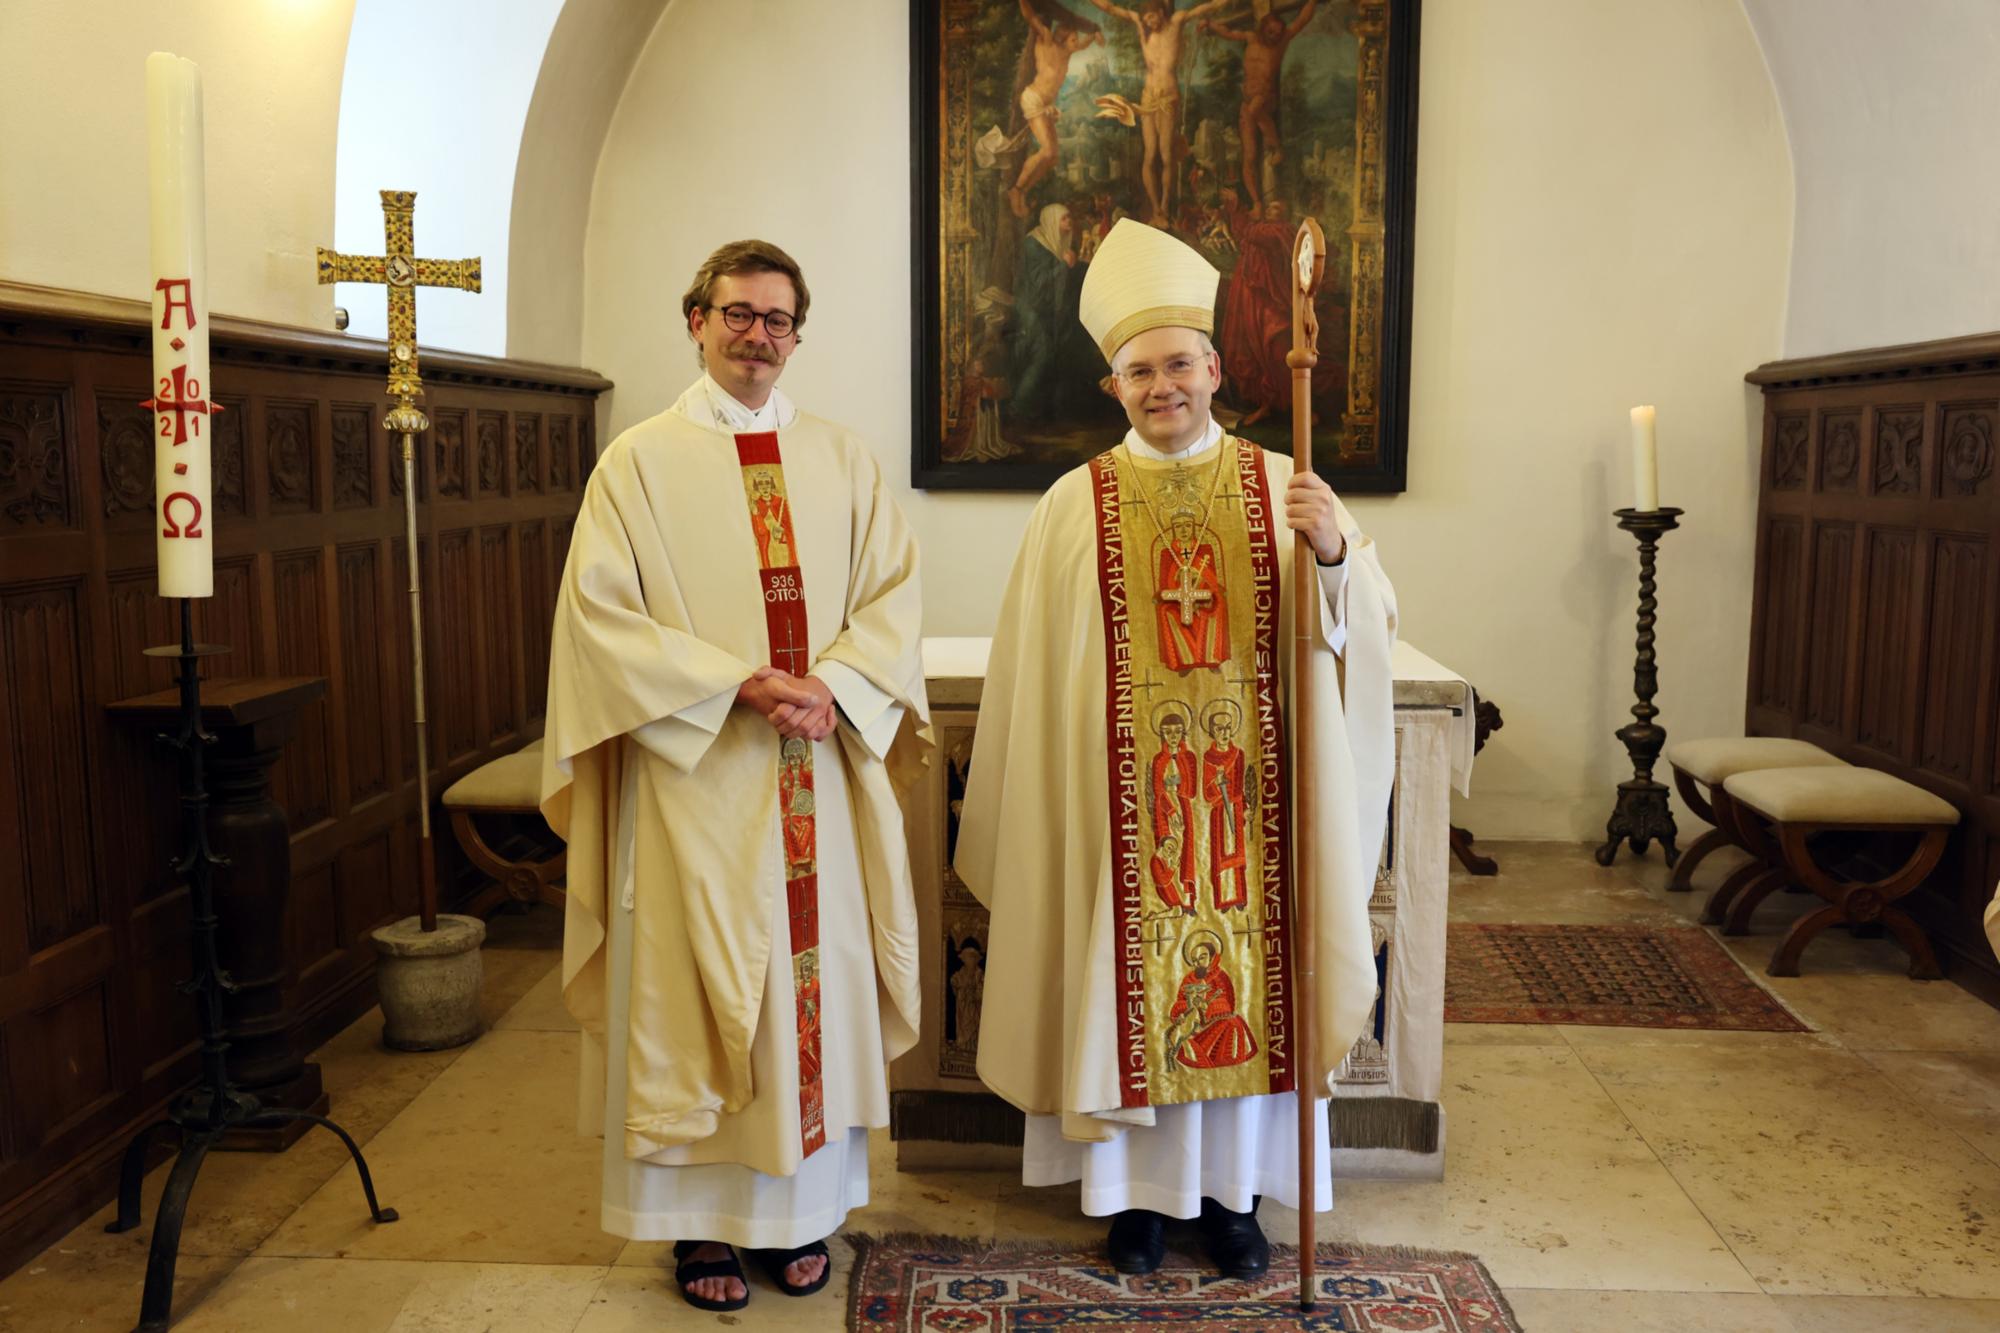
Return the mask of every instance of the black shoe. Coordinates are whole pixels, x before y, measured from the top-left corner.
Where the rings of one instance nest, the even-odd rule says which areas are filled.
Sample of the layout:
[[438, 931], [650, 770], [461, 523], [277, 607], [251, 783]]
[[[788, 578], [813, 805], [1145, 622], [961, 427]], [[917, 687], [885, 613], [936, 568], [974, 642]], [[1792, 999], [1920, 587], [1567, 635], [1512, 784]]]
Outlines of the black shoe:
[[1163, 1261], [1165, 1252], [1164, 1237], [1165, 1218], [1159, 1213], [1142, 1209], [1130, 1209], [1118, 1213], [1112, 1222], [1107, 1239], [1107, 1253], [1115, 1269], [1124, 1274], [1144, 1275], [1154, 1272]]
[[1259, 1199], [1254, 1196], [1250, 1212], [1238, 1213], [1225, 1209], [1210, 1198], [1203, 1197], [1197, 1226], [1204, 1239], [1209, 1256], [1223, 1276], [1234, 1278], [1252, 1278], [1264, 1274], [1270, 1266], [1270, 1246], [1256, 1219], [1255, 1210]]

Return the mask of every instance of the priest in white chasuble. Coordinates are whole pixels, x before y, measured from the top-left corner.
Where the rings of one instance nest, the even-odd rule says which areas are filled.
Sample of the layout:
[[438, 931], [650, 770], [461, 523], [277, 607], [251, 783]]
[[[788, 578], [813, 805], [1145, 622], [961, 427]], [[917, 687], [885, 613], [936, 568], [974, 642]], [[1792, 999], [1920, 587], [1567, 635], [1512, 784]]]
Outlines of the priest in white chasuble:
[[914, 1044], [919, 1010], [916, 922], [900, 796], [925, 761], [929, 742], [919, 645], [920, 596], [915, 543], [867, 448], [847, 430], [798, 411], [774, 385], [797, 345], [810, 298], [795, 261], [767, 242], [724, 245], [699, 270], [682, 307], [706, 373], [667, 411], [620, 434], [595, 467], [576, 524], [555, 614], [541, 809], [569, 846], [563, 977], [565, 1002], [583, 1028], [582, 1129], [604, 1137], [602, 1226], [629, 1239], [675, 1240], [681, 1293], [700, 1309], [738, 1309], [748, 1298], [738, 1245], [788, 1294], [810, 1294], [827, 1280], [826, 1238], [868, 1195], [867, 1129], [888, 1124], [885, 1063]]
[[[1194, 1218], [1221, 1271], [1248, 1277], [1268, 1267], [1269, 1250], [1254, 1214], [1261, 1195], [1321, 1210], [1332, 1206], [1323, 1101], [1315, 1198], [1298, 1199], [1297, 1093], [1326, 1097], [1333, 1071], [1363, 1028], [1376, 991], [1367, 906], [1384, 829], [1394, 760], [1390, 651], [1397, 625], [1393, 594], [1373, 545], [1321, 478], [1293, 478], [1291, 460], [1225, 434], [1208, 412], [1222, 369], [1209, 338], [1218, 274], [1199, 254], [1164, 232], [1124, 219], [1097, 251], [1082, 290], [1081, 318], [1107, 359], [1132, 428], [1117, 446], [1059, 479], [1036, 507], [1011, 574], [994, 640], [956, 848], [956, 869], [992, 913], [984, 1003], [1007, 1021], [983, 1023], [977, 1069], [988, 1086], [1028, 1113], [1023, 1178], [1030, 1186], [1081, 1181], [1086, 1214], [1111, 1217], [1109, 1257], [1124, 1272], [1149, 1272], [1161, 1262], [1166, 1219]], [[1319, 983], [1310, 1069], [1293, 1061], [1291, 698], [1309, 688], [1317, 709], [1312, 745], [1321, 796], [1297, 845], [1314, 869], [1313, 953]], [[1310, 681], [1292, 680], [1294, 597], [1319, 603]], [[1291, 531], [1306, 533], [1319, 560], [1312, 586], [1292, 586]]]

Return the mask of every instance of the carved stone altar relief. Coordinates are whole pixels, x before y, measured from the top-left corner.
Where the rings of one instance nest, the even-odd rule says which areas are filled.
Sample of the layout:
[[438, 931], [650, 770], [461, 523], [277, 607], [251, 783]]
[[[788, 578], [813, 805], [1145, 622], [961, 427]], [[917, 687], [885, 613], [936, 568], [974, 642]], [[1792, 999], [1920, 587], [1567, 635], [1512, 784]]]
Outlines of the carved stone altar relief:
[[1390, 1058], [1386, 1040], [1386, 1015], [1384, 1000], [1391, 950], [1390, 938], [1391, 923], [1371, 916], [1370, 930], [1376, 975], [1375, 999], [1362, 1033], [1343, 1061], [1336, 1075], [1337, 1083], [1354, 1086], [1388, 1084], [1390, 1077]]
[[938, 1073], [947, 1077], [976, 1078], [976, 1060], [983, 995], [984, 966], [988, 950], [989, 916], [952, 867], [975, 730], [971, 725], [949, 725], [941, 728], [940, 745], [945, 764], [944, 836], [942, 842], [942, 1018]]

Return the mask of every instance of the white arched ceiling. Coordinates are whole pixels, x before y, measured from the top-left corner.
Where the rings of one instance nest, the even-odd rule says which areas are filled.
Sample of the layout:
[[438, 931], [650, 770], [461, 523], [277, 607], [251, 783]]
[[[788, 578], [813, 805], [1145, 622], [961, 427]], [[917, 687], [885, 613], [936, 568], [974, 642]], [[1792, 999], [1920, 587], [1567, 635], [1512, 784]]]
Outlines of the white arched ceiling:
[[568, 0], [554, 24], [522, 129], [511, 199], [511, 235], [506, 300], [506, 351], [511, 357], [573, 365], [581, 362], [584, 294], [584, 246], [594, 177], [601, 149], [632, 70], [669, 0]]
[[2000, 329], [2000, 135], [1994, 134], [1993, 81], [2000, 64], [2000, 3], [1977, 0], [1743, 0], [1772, 75], [1790, 140], [1796, 199], [1784, 354], [1802, 356]]
[[[342, 88], [335, 172], [335, 246], [346, 253], [380, 255], [384, 242], [381, 189], [416, 190], [415, 242], [418, 255], [448, 260], [478, 255], [484, 263], [482, 294], [418, 289], [419, 336], [426, 345], [499, 355], [507, 353], [510, 229], [517, 161], [532, 96], [563, 0], [356, 0]], [[350, 332], [375, 337], [386, 336], [386, 292], [379, 284], [338, 284], [335, 301], [350, 312]], [[568, 8], [624, 8], [601, 0], [580, 0]]]

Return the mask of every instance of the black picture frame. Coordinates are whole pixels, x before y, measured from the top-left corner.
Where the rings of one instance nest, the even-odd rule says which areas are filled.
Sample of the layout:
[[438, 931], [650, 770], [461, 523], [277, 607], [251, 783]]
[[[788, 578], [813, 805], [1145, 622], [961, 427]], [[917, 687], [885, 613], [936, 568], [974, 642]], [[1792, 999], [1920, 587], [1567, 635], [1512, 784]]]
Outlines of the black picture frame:
[[[1360, 357], [1350, 361], [1341, 436], [1315, 435], [1316, 468], [1339, 492], [1393, 494], [1406, 489], [1421, 0], [1334, 0], [1315, 15], [1344, 14], [1355, 37], [1356, 147], [1372, 139], [1381, 146], [1372, 168], [1380, 173], [1379, 272], [1368, 279], [1381, 296], [1372, 306], [1377, 329], [1372, 375], [1351, 373]], [[946, 336], [970, 320], [962, 311], [954, 324], [945, 309], [946, 286], [956, 280], [964, 304], [967, 274], [950, 272], [942, 229], [952, 171], [970, 173], [966, 153], [946, 162], [946, 136], [959, 149], [973, 141], [968, 97], [957, 107], [946, 106], [947, 64], [947, 39], [968, 42], [974, 21], [999, 22], [992, 10], [1017, 11], [1021, 0], [912, 0], [910, 11], [912, 167], [912, 486], [929, 490], [1043, 491], [1058, 477], [1119, 438], [1125, 422], [1109, 399], [1100, 442], [1071, 456], [985, 460], [966, 458], [965, 384], [992, 384], [992, 378], [960, 377], [959, 411], [949, 423], [946, 417]], [[1328, 227], [1330, 248], [1348, 244], [1345, 272], [1376, 267], [1360, 258], [1374, 218], [1363, 218], [1354, 228]], [[1290, 399], [1266, 418], [1261, 443], [1280, 452], [1290, 452]], [[1085, 20], [1097, 20], [1109, 38], [1117, 23], [1082, 0], [1028, 0], [1047, 14], [1066, 9]], [[1101, 371], [1081, 332], [1067, 364]], [[1371, 413], [1355, 414], [1355, 383], [1372, 383]], [[1368, 335], [1356, 323], [1338, 333], [1343, 347], [1366, 345]], [[1365, 165], [1354, 177], [1354, 196], [1366, 195]], [[1282, 18], [1302, 12], [1295, 0], [1280, 0]], [[1365, 89], [1373, 81], [1380, 107], [1369, 109]], [[989, 393], [1000, 421], [1010, 404]], [[1176, 12], [1190, 8], [1189, 0], [1169, 0]], [[1368, 67], [1370, 38], [1380, 45]], [[1339, 318], [1353, 319], [1351, 302]], [[1030, 446], [1052, 454], [1058, 446]]]

